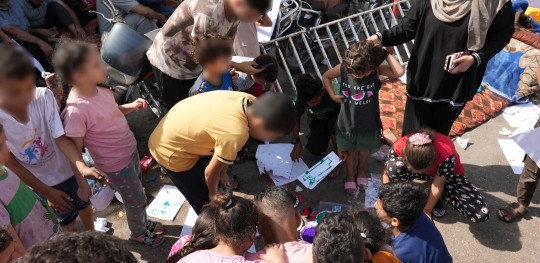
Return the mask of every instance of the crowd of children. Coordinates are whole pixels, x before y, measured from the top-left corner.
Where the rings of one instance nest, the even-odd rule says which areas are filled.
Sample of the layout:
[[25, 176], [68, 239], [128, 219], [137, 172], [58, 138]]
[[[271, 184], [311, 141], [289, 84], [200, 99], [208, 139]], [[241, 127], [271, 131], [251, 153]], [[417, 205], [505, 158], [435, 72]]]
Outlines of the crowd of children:
[[[352, 195], [368, 184], [364, 165], [371, 151], [379, 147], [382, 127], [378, 101], [382, 78], [400, 78], [405, 70], [392, 54], [392, 48], [383, 47], [379, 40], [372, 38], [350, 44], [343, 57], [343, 62], [323, 74], [322, 82], [306, 73], [296, 79], [297, 95], [295, 103], [287, 96], [277, 92], [274, 83], [278, 76], [278, 62], [271, 55], [261, 55], [248, 62], [233, 62], [233, 41], [239, 22], [250, 23], [266, 21], [271, 1], [245, 0], [186, 0], [174, 11], [171, 1], [137, 0], [111, 0], [127, 24], [143, 34], [164, 24], [147, 54], [158, 85], [163, 91], [168, 112], [151, 134], [148, 144], [149, 151], [162, 169], [182, 193], [199, 216], [190, 235], [181, 237], [172, 247], [166, 262], [213, 262], [232, 263], [255, 262], [376, 263], [453, 262], [444, 241], [430, 218], [444, 216], [441, 199], [475, 223], [489, 219], [489, 211], [478, 190], [465, 177], [463, 167], [451, 139], [427, 128], [405, 136], [392, 145], [375, 206], [376, 212], [364, 210], [330, 212], [320, 217], [312, 243], [298, 239], [303, 217], [295, 211], [295, 197], [283, 187], [268, 187], [251, 200], [231, 195], [230, 169], [248, 140], [271, 141], [293, 132], [291, 159], [297, 161], [303, 157], [304, 148], [300, 136], [300, 119], [306, 111], [310, 121], [306, 149], [315, 155], [324, 155], [331, 144], [346, 168], [344, 191]], [[5, 43], [0, 48], [0, 212], [0, 263], [17, 262], [137, 262], [117, 238], [94, 232], [93, 208], [89, 199], [92, 194], [87, 179], [96, 180], [114, 189], [122, 198], [130, 231], [129, 241], [151, 247], [159, 246], [165, 241], [163, 224], [146, 218], [147, 199], [142, 184], [137, 143], [124, 115], [149, 106], [143, 98], [121, 106], [117, 104], [109, 88], [101, 85], [107, 78], [106, 67], [101, 60], [98, 47], [80, 40], [66, 39], [52, 47], [42, 26], [52, 24], [69, 29], [75, 37], [82, 38], [84, 33], [74, 11], [61, 1], [45, 0], [0, 1], [0, 36]], [[15, 46], [11, 35], [50, 71], [54, 71], [64, 91], [59, 102], [48, 88], [36, 87], [35, 68], [31, 57]], [[526, 212], [523, 204], [505, 207], [498, 217], [509, 221]], [[259, 233], [266, 247], [255, 253], [247, 252]], [[86, 150], [95, 162], [95, 168], [87, 167], [80, 153]], [[109, 31], [113, 24], [100, 16], [100, 31]], [[97, 0], [97, 10], [110, 17], [106, 3]], [[425, 191], [411, 181], [415, 179], [428, 181], [430, 185]], [[78, 217], [87, 232], [77, 233], [74, 224]], [[328, 176], [336, 178], [340, 172], [339, 166]], [[24, 5], [34, 5], [33, 14]]]

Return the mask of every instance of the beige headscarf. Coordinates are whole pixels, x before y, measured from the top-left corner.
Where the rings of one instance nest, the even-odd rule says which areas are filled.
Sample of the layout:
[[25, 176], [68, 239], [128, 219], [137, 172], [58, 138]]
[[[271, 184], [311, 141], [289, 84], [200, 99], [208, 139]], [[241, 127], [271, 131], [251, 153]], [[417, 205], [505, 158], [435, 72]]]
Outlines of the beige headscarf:
[[464, 17], [470, 10], [471, 14], [468, 29], [468, 42], [467, 46], [470, 51], [478, 51], [484, 46], [488, 30], [492, 22], [499, 11], [509, 0], [430, 0], [435, 17], [443, 22], [454, 22]]

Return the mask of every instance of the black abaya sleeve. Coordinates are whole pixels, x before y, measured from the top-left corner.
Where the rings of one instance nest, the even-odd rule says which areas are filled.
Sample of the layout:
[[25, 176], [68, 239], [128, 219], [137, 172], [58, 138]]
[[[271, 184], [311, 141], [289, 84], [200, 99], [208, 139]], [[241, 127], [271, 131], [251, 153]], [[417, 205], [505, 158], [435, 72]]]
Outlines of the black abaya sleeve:
[[403, 18], [393, 27], [380, 33], [381, 41], [383, 46], [394, 46], [402, 44], [407, 42], [415, 38], [419, 23], [419, 22], [423, 15], [426, 5], [427, 0], [415, 0], [412, 4], [409, 10]]
[[476, 52], [480, 57], [482, 63], [486, 63], [494, 56], [502, 50], [510, 41], [515, 30], [514, 25], [514, 14], [511, 0], [503, 6], [503, 7], [497, 14], [491, 25], [487, 35], [486, 41], [482, 49]]

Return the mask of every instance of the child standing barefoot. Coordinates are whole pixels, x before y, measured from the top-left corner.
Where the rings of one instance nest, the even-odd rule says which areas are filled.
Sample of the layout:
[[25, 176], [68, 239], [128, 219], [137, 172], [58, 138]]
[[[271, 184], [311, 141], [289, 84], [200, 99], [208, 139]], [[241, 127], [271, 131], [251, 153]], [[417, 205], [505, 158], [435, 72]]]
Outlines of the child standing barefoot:
[[[326, 72], [323, 76], [325, 86], [332, 99], [342, 105], [337, 122], [337, 137], [338, 151], [340, 158], [346, 162], [347, 172], [344, 188], [347, 193], [354, 194], [359, 185], [368, 185], [364, 170], [364, 166], [371, 150], [377, 149], [380, 145], [379, 139], [382, 126], [380, 119], [378, 95], [381, 83], [378, 78], [382, 75], [392, 78], [398, 78], [404, 74], [404, 69], [392, 55], [377, 42], [364, 40], [351, 45], [345, 53], [343, 63]], [[331, 79], [341, 77], [341, 85], [340, 94], [335, 94]], [[356, 149], [358, 152], [358, 164], [355, 171], [354, 166]], [[387, 59], [388, 65], [382, 63]]]
[[135, 138], [129, 127], [124, 115], [147, 107], [147, 103], [141, 99], [129, 104], [118, 106], [110, 90], [96, 86], [106, 80], [106, 69], [100, 58], [97, 46], [79, 41], [70, 41], [60, 45], [56, 51], [53, 58], [56, 73], [61, 80], [72, 86], [71, 92], [66, 84], [64, 88], [64, 99], [65, 108], [61, 115], [64, 124], [66, 135], [74, 141], [78, 149], [82, 151], [83, 145], [87, 147], [97, 167], [108, 174], [111, 186], [123, 197], [128, 223], [131, 233], [131, 240], [142, 243], [148, 246], [155, 246], [163, 243], [163, 226], [159, 223], [147, 221], [145, 212], [146, 198], [140, 179], [141, 172]]

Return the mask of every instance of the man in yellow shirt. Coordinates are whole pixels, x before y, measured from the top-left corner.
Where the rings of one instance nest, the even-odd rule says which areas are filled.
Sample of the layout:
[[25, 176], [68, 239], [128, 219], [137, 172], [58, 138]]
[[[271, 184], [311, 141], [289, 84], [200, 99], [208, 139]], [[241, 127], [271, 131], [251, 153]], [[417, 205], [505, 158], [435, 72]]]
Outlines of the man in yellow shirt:
[[150, 137], [148, 145], [151, 153], [159, 164], [163, 167], [173, 182], [186, 198], [197, 213], [201, 212], [203, 205], [211, 202], [218, 191], [218, 182], [225, 186], [229, 186], [229, 178], [226, 172], [228, 165], [232, 165], [239, 150], [244, 146], [250, 135], [258, 140], [271, 141], [292, 131], [295, 114], [293, 102], [283, 94], [272, 93], [264, 95], [257, 99], [248, 93], [229, 91], [212, 91], [194, 96], [177, 103], [160, 122]]

